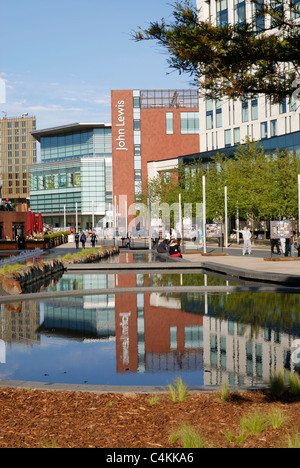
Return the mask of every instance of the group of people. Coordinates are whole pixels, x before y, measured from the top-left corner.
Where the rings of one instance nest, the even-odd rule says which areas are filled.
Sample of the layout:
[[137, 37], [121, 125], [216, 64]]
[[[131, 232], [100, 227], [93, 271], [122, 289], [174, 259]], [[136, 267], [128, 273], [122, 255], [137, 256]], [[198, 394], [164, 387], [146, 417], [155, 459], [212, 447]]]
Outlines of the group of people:
[[85, 245], [89, 237], [93, 248], [95, 247], [97, 237], [95, 233], [96, 232], [90, 231], [85, 232], [83, 231], [80, 236], [76, 231], [75, 236], [75, 240], [76, 248], [79, 249], [79, 243], [83, 244], [82, 245], [82, 249], [85, 249]]
[[160, 253], [165, 253], [171, 256], [172, 257], [179, 257], [181, 258], [182, 256], [178, 242], [172, 237], [169, 240], [165, 238], [162, 242], [157, 245], [157, 252]]
[[277, 253], [278, 255], [282, 254], [286, 257], [288, 257], [290, 252], [291, 257], [295, 257], [295, 249], [297, 249], [298, 253], [297, 257], [300, 257], [300, 233], [298, 233], [298, 236], [296, 240], [295, 234], [292, 227], [290, 229], [290, 237], [288, 238], [281, 237], [280, 240], [280, 246], [279, 244], [279, 240], [277, 239], [271, 239], [271, 249], [273, 254], [276, 247]]
[[[296, 241], [295, 236], [292, 226], [290, 229], [290, 238], [280, 238], [280, 247], [279, 244], [279, 239], [271, 239], [271, 249], [273, 254], [275, 246], [276, 247], [278, 255], [283, 254], [288, 257], [290, 252], [291, 257], [295, 257], [295, 247], [298, 251], [298, 257], [300, 257], [300, 233], [299, 233]], [[247, 251], [250, 256], [252, 253], [252, 246], [251, 241], [252, 235], [250, 231], [246, 226], [243, 230], [234, 230], [237, 234], [241, 233], [243, 237], [244, 244], [243, 249], [243, 255], [246, 255]]]

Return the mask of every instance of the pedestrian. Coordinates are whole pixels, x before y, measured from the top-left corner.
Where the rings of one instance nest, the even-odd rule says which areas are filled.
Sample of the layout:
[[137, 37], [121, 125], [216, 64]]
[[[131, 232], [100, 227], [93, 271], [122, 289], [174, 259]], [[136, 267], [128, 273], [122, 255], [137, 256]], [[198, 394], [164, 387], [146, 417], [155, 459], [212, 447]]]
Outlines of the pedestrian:
[[130, 235], [128, 234], [127, 233], [126, 244], [127, 248], [131, 249]]
[[76, 249], [80, 248], [79, 247], [79, 240], [80, 238], [78, 233], [75, 234], [75, 239]]
[[298, 234], [296, 245], [296, 247], [298, 251], [298, 257], [300, 257], [300, 231]]
[[86, 235], [83, 231], [80, 238], [80, 242], [82, 243], [82, 248], [85, 249], [86, 237]]
[[276, 247], [277, 250], [277, 254], [280, 255], [279, 240], [277, 239], [271, 239], [271, 251], [273, 255], [274, 253], [274, 248]]
[[245, 255], [248, 249], [248, 254], [250, 255], [252, 254], [252, 250], [251, 241], [252, 235], [249, 229], [245, 226], [243, 230], [235, 230], [235, 229], [232, 231], [239, 233], [237, 234], [241, 233], [243, 236], [244, 243], [243, 250], [243, 255]]
[[93, 249], [95, 247], [96, 239], [97, 236], [96, 235], [93, 231], [90, 236], [91, 241]]
[[182, 257], [179, 245], [178, 244], [174, 239], [171, 239], [169, 246], [169, 255], [172, 257]]
[[288, 238], [286, 238], [286, 242], [285, 257], [288, 257], [290, 251], [291, 257], [293, 257], [295, 256], [294, 245], [295, 241], [293, 229], [294, 228], [290, 227], [290, 237]]
[[282, 255], [286, 254], [285, 253], [286, 245], [286, 241], [285, 237], [281, 236], [280, 238], [281, 250]]

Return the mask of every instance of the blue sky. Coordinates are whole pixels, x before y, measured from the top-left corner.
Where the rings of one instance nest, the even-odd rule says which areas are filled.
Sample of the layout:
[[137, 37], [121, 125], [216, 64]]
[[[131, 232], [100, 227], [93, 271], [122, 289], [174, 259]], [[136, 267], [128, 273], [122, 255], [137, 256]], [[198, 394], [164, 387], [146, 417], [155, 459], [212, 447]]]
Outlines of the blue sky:
[[3, 111], [10, 115], [19, 115], [26, 112], [37, 117], [37, 129], [78, 122], [99, 122], [110, 123], [110, 90], [115, 89], [162, 89], [189, 88], [189, 76], [181, 76], [176, 72], [170, 73], [165, 52], [153, 41], [136, 43], [130, 37], [130, 32], [162, 18], [171, 19], [173, 7], [164, 0], [35, 0], [0, 0], [0, 26], [2, 38], [0, 52], [0, 78], [6, 82], [6, 104], [0, 104], [1, 117]]

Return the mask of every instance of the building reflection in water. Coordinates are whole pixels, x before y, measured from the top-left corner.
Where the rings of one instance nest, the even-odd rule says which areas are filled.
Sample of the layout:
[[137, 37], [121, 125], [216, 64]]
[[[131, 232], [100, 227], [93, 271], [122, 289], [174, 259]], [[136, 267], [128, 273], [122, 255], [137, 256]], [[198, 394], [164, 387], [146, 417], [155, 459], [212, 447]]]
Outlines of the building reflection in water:
[[[1, 306], [0, 362], [5, 362], [5, 347], [21, 341], [30, 346], [38, 344], [42, 334], [80, 341], [96, 341], [115, 340], [116, 354], [116, 370], [118, 374], [133, 373], [144, 374], [192, 372], [197, 371], [202, 372], [204, 386], [219, 385], [226, 381], [238, 387], [266, 384], [272, 371], [283, 368], [300, 371], [291, 360], [292, 342], [300, 337], [300, 329], [298, 315], [300, 296], [280, 294], [257, 294], [157, 293], [126, 293], [62, 298], [54, 297], [41, 303], [29, 302]], [[68, 275], [56, 286], [56, 290], [122, 288], [167, 284], [171, 279], [160, 275], [129, 274], [109, 275]], [[173, 276], [172, 283], [184, 284], [184, 280], [181, 275]], [[204, 283], [209, 281], [207, 277], [201, 279]]]

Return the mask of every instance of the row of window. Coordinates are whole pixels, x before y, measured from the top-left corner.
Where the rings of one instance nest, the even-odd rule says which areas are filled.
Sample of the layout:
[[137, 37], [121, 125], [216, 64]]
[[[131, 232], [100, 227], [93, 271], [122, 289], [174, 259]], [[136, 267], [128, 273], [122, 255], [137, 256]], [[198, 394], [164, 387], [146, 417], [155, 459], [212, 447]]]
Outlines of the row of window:
[[[199, 112], [181, 112], [181, 134], [199, 134]], [[174, 133], [174, 119], [173, 112], [166, 112], [166, 133], [170, 135]]]
[[[269, 137], [268, 125], [268, 122], [262, 122], [260, 127], [261, 129], [261, 139], [264, 139]], [[224, 132], [225, 147], [228, 147], [232, 145], [232, 131], [229, 129]], [[233, 144], [236, 145], [240, 143], [241, 142], [240, 133], [240, 127], [233, 129]], [[277, 136], [277, 119], [270, 121], [270, 137], [274, 137]]]
[[[210, 99], [206, 99], [206, 129], [210, 130], [214, 128], [222, 128], [222, 101], [220, 100], [214, 101]], [[242, 122], [245, 123], [250, 121], [255, 121], [259, 119], [258, 104], [258, 100], [259, 99], [255, 98], [251, 100], [245, 99], [242, 102], [242, 113], [241, 111]], [[284, 98], [279, 106], [279, 113], [282, 114], [295, 111], [297, 107], [295, 99], [290, 99]], [[229, 122], [231, 119], [231, 112], [234, 121], [235, 109], [235, 105], [236, 104], [232, 103], [232, 110], [229, 103]], [[269, 104], [266, 99], [265, 108], [265, 117], [267, 117], [268, 110]]]
[[[36, 125], [36, 121], [34, 120], [30, 121], [32, 120], [26, 121], [28, 120], [24, 120], [20, 121], [13, 121], [15, 122], [8, 121], [7, 124], [7, 128], [11, 128], [15, 127], [16, 128], [21, 127], [25, 128], [27, 123], [29, 123], [30, 126], [35, 127]], [[21, 125], [18, 124], [21, 123]]]
[[[264, 6], [264, 0], [257, 0], [252, 2], [252, 12], [255, 31], [259, 32], [265, 29], [265, 15], [261, 13]], [[245, 0], [234, 0], [234, 23], [241, 26], [245, 24], [246, 20], [246, 4]], [[229, 21], [228, 14], [228, 0], [217, 0], [217, 23], [221, 26], [227, 25]], [[270, 6], [275, 13], [277, 14], [279, 18], [282, 18], [284, 14], [284, 4], [283, 0], [272, 0]], [[300, 17], [300, 0], [295, 0], [289, 3], [290, 9], [290, 18], [293, 20]], [[271, 19], [271, 27], [277, 27], [280, 23], [279, 19], [274, 16]]]

